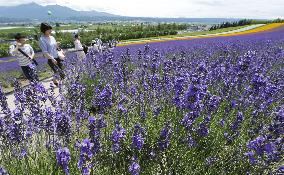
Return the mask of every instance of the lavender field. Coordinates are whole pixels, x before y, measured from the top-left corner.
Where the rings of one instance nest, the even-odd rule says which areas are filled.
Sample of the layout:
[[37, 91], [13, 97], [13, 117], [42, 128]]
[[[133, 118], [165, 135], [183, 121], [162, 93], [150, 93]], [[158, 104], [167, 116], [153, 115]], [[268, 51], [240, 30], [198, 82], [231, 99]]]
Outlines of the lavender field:
[[103, 175], [116, 174], [146, 175], [150, 174], [173, 175], [204, 175], [229, 174], [233, 175], [252, 174], [284, 174], [284, 106], [283, 101], [284, 91], [284, 28], [274, 31], [240, 36], [211, 38], [182, 41], [175, 41], [119, 47], [112, 52], [97, 54], [90, 53], [84, 62], [77, 62], [74, 56], [70, 55], [66, 61], [66, 78], [60, 88], [61, 93], [57, 98], [53, 92], [54, 86], [49, 92], [38, 83], [23, 90], [15, 81], [16, 110], [10, 110], [7, 106], [5, 95], [0, 91], [0, 174], [56, 174], [80, 175], [97, 174]]

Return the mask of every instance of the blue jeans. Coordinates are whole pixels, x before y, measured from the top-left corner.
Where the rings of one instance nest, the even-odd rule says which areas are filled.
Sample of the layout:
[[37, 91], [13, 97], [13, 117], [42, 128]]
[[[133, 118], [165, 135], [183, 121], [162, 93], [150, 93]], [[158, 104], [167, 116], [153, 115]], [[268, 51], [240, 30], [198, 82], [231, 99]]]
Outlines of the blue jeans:
[[33, 64], [34, 68], [32, 68], [29, 66], [21, 66], [23, 72], [25, 76], [28, 80], [32, 82], [36, 82], [39, 81], [37, 73], [35, 69], [35, 67]]

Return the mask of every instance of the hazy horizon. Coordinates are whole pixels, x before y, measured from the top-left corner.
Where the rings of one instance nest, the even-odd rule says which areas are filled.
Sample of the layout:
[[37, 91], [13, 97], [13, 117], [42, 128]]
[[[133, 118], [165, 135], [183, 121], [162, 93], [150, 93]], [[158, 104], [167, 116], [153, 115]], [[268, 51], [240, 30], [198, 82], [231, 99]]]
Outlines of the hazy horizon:
[[81, 0], [79, 1], [73, 0], [16, 0], [12, 1], [8, 0], [1, 0], [0, 6], [12, 6], [34, 2], [40, 5], [55, 5], [55, 4], [68, 7], [77, 10], [89, 11], [94, 10], [102, 12], [105, 12], [117, 15], [135, 17], [156, 17], [177, 18], [181, 17], [186, 18], [240, 18], [263, 19], [267, 19], [284, 18], [284, 10], [281, 8], [284, 7], [284, 1], [278, 0], [269, 0], [259, 1], [253, 0], [246, 2], [246, 0], [233, 1], [233, 0], [193, 0], [176, 0], [174, 4], [169, 0], [158, 0], [154, 1], [146, 0], [123, 0], [119, 1], [115, 0], [99, 1], [94, 1], [91, 3], [87, 3], [88, 0]]

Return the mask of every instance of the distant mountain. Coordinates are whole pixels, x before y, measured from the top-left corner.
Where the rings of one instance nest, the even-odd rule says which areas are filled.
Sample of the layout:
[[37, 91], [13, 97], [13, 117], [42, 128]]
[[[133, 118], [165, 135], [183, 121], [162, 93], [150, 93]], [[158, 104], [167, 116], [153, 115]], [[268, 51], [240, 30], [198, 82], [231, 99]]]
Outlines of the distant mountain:
[[[12, 18], [19, 19], [23, 18], [34, 19], [38, 19], [40, 20], [52, 18], [59, 19], [66, 19], [72, 17], [117, 17], [117, 15], [114, 15], [109, 13], [94, 11], [77, 11], [70, 8], [58, 5], [52, 5], [42, 6], [38, 4], [33, 2], [33, 3], [19, 5], [17, 6], [0, 6], [0, 17], [3, 18]], [[53, 13], [50, 15], [48, 15], [48, 11], [50, 11]]]
[[[102, 22], [122, 21], [125, 22], [143, 22], [166, 23], [173, 23], [171, 22], [180, 23], [186, 23], [213, 24], [218, 24], [224, 22], [231, 22], [238, 21], [241, 19], [233, 18], [170, 18], [144, 17], [130, 17], [126, 16], [112, 17], [105, 17], [101, 16], [103, 17], [97, 17], [96, 16], [95, 21]], [[88, 21], [92, 21], [95, 19], [91, 17], [71, 17], [73, 18], [68, 18], [68, 20], [75, 21], [82, 21], [80, 22]]]
[[[19, 5], [17, 6], [0, 6], [0, 23], [27, 22], [39, 22], [47, 20], [52, 20], [52, 22], [90, 22], [88, 21], [97, 22], [104, 22], [121, 21], [128, 22], [126, 21], [134, 22], [132, 21], [139, 22], [163, 22], [200, 23], [214, 24], [224, 22], [229, 22], [236, 21], [239, 19], [217, 18], [161, 18], [139, 17], [131, 17], [115, 15], [109, 13], [94, 11], [79, 11], [72, 9], [68, 7], [57, 5], [51, 5], [43, 6], [33, 2], [33, 3]], [[51, 11], [51, 15], [48, 15], [48, 11]]]

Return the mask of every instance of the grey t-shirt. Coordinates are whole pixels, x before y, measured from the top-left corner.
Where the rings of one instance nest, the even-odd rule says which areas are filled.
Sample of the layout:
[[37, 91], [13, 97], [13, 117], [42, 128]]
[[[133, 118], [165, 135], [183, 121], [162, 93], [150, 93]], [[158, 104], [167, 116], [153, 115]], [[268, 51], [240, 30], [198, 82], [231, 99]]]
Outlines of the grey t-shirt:
[[58, 56], [57, 47], [57, 43], [54, 37], [52, 36], [47, 37], [43, 35], [40, 38], [39, 42], [40, 48], [41, 48], [43, 53], [49, 53], [52, 57], [57, 58]]

